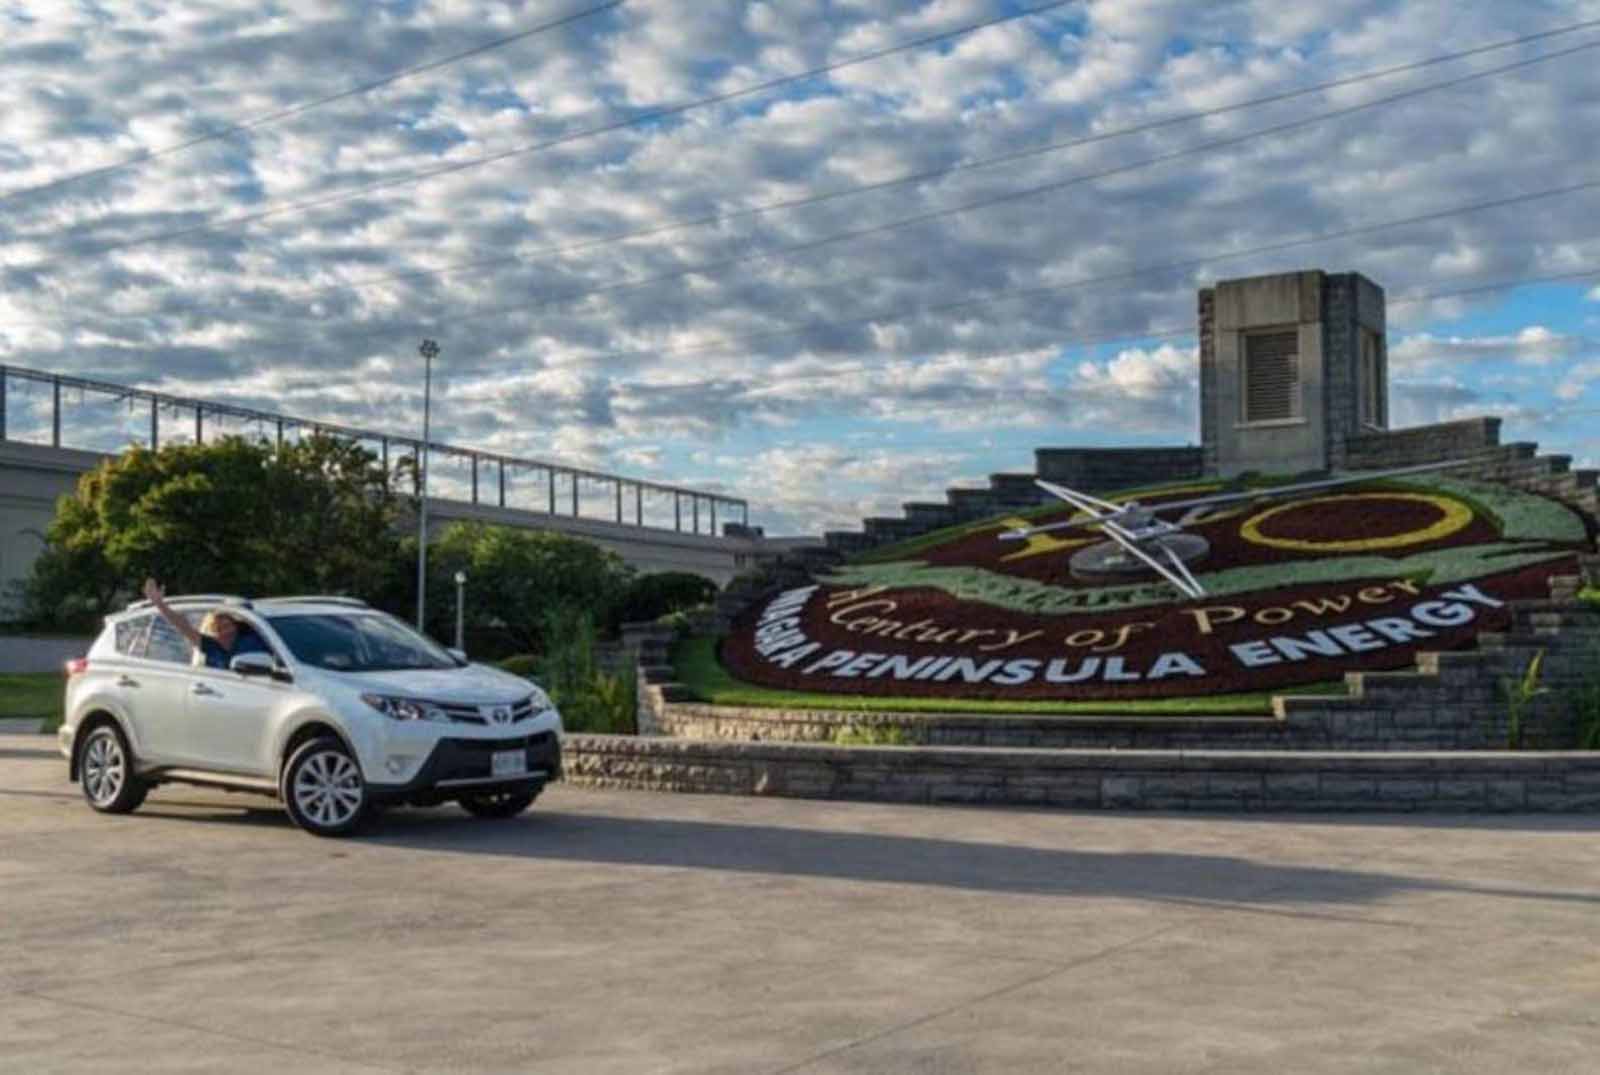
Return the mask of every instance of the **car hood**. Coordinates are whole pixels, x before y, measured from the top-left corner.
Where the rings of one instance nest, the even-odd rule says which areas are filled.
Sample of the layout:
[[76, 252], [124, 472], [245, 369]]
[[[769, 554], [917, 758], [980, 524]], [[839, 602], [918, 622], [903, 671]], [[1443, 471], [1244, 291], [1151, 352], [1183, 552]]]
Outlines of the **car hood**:
[[342, 673], [339, 680], [364, 692], [419, 698], [442, 702], [478, 703], [518, 701], [539, 689], [528, 680], [485, 665], [475, 664], [463, 668]]

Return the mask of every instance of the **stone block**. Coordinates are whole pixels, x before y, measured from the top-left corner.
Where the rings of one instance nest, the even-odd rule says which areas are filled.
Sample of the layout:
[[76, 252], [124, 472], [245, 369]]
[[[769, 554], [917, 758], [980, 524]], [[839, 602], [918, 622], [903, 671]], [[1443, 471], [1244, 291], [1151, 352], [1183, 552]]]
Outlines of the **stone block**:
[[1100, 803], [1107, 808], [1134, 808], [1140, 805], [1142, 797], [1141, 778], [1125, 776], [1104, 776], [1100, 782]]
[[1378, 781], [1378, 798], [1385, 801], [1419, 801], [1434, 798], [1435, 787], [1432, 781], [1411, 779], [1386, 779]]
[[1492, 810], [1513, 810], [1526, 808], [1526, 790], [1523, 780], [1507, 779], [1492, 779], [1486, 782], [1486, 806]]

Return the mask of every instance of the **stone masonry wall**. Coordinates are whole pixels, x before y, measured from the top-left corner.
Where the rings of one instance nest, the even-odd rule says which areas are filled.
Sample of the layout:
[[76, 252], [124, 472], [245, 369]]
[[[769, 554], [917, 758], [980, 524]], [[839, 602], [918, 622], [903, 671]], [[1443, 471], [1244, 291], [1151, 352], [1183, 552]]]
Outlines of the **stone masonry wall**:
[[1600, 809], [1600, 753], [1417, 753], [1394, 755], [1331, 753], [993, 750], [975, 758], [973, 751], [894, 747], [837, 747], [784, 743], [732, 743], [618, 736], [576, 735], [564, 739], [564, 779], [579, 786], [892, 802], [1045, 805], [1082, 808], [1301, 811], [1571, 811]]
[[1404, 429], [1369, 433], [1349, 438], [1345, 447], [1345, 466], [1352, 470], [1387, 469], [1467, 458], [1498, 447], [1501, 420], [1496, 417], [1481, 417]]
[[1181, 447], [1121, 448], [1040, 448], [1035, 450], [1037, 477], [1080, 491], [1105, 492], [1134, 487], [1197, 479], [1202, 475], [1203, 453], [1199, 446]]

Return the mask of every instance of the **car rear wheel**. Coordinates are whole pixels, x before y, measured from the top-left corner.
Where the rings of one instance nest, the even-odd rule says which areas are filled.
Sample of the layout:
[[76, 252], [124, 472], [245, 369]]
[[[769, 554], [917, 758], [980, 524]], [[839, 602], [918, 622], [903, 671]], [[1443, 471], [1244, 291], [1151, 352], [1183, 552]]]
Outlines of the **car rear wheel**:
[[290, 817], [301, 828], [317, 836], [334, 837], [349, 835], [358, 828], [369, 813], [369, 797], [358, 764], [341, 741], [332, 737], [321, 737], [304, 743], [294, 751], [283, 771], [280, 792]]
[[134, 773], [133, 756], [119, 727], [113, 724], [101, 724], [90, 731], [83, 744], [79, 764], [80, 786], [89, 805], [98, 812], [119, 814], [133, 811], [142, 803], [149, 789]]
[[476, 817], [490, 819], [500, 819], [513, 817], [521, 813], [529, 807], [537, 796], [537, 792], [516, 791], [512, 792], [492, 792], [464, 795], [459, 800], [460, 805], [468, 812]]

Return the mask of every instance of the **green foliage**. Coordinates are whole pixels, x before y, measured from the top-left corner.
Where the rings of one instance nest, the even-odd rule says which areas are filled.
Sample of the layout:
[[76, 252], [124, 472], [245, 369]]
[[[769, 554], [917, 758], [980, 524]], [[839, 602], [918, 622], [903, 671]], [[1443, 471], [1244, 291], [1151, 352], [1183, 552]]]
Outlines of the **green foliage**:
[[450, 524], [429, 547], [429, 630], [438, 637], [454, 637], [456, 570], [465, 571], [466, 622], [470, 626], [494, 625], [503, 629], [523, 652], [547, 652], [562, 636], [549, 636], [547, 612], [554, 609], [581, 610], [592, 623], [605, 623], [631, 580], [632, 572], [617, 555], [585, 541], [559, 534], [469, 522]]
[[1593, 607], [1600, 608], [1600, 587], [1587, 587], [1579, 592], [1577, 596], [1579, 601]]
[[535, 678], [549, 694], [561, 712], [564, 728], [569, 731], [620, 734], [636, 733], [637, 695], [635, 677], [630, 674], [615, 674], [604, 671], [596, 661], [593, 619], [583, 610], [559, 606], [545, 611], [543, 634], [552, 641], [543, 658], [536, 662]]
[[1546, 691], [1539, 684], [1544, 656], [1542, 648], [1530, 660], [1520, 679], [1507, 677], [1500, 682], [1507, 706], [1507, 726], [1506, 743], [1507, 749], [1521, 750], [1525, 739], [1527, 718], [1535, 698]]
[[33, 718], [50, 721], [47, 730], [53, 730], [61, 723], [65, 686], [63, 675], [57, 671], [44, 673], [0, 674], [0, 718]]
[[668, 613], [658, 618], [656, 622], [664, 626], [672, 628], [676, 635], [682, 636], [690, 632], [696, 619], [701, 615], [708, 613], [712, 610], [712, 606], [708, 604], [690, 607]]
[[1568, 700], [1578, 749], [1590, 751], [1600, 750], [1600, 672], [1587, 678], [1583, 684], [1572, 691]]
[[390, 477], [358, 443], [316, 435], [277, 449], [265, 442], [228, 437], [203, 445], [173, 444], [154, 452], [135, 446], [80, 478], [73, 495], [61, 498], [46, 537], [46, 547], [24, 586], [24, 616], [29, 622], [48, 625], [82, 624], [134, 594], [146, 576], [155, 576], [172, 592], [232, 592], [246, 594], [310, 592], [355, 594], [371, 599], [392, 585], [398, 541], [394, 527], [402, 503], [394, 496]]
[[834, 745], [847, 746], [896, 746], [909, 744], [910, 738], [904, 728], [892, 725], [854, 724], [847, 724], [834, 729], [831, 740]]
[[716, 583], [702, 576], [686, 572], [661, 572], [639, 576], [631, 581], [613, 610], [611, 621], [613, 628], [621, 623], [658, 621], [663, 616], [709, 604], [715, 599], [718, 589]]

